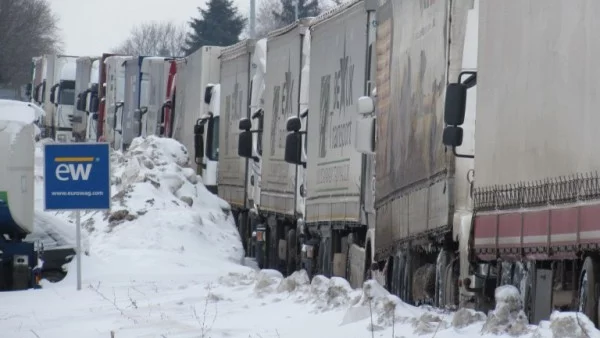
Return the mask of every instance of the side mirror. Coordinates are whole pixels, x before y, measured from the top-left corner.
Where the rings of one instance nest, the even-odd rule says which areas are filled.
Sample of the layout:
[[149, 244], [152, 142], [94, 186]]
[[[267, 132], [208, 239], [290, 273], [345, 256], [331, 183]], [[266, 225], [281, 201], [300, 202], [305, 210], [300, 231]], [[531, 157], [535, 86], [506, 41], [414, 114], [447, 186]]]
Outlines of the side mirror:
[[457, 147], [461, 145], [462, 145], [463, 137], [463, 130], [461, 127], [453, 126], [448, 126], [444, 129], [443, 134], [443, 144], [447, 146]]
[[[467, 92], [468, 88], [475, 86], [477, 81], [477, 73], [474, 71], [464, 71], [459, 74], [458, 82], [449, 84], [446, 88], [444, 114], [444, 121], [447, 126], [444, 128], [442, 141], [444, 145], [452, 147], [452, 151], [455, 156], [461, 158], [474, 158], [474, 155], [457, 154], [456, 147], [462, 145], [463, 137], [463, 129], [460, 127], [464, 122], [466, 111]], [[462, 80], [463, 75], [469, 75], [465, 81]]]
[[250, 131], [251, 127], [252, 127], [250, 119], [246, 118], [243, 118], [239, 120], [239, 130], [244, 131]]
[[300, 118], [296, 117], [297, 116], [293, 116], [289, 118], [288, 119], [286, 125], [286, 130], [289, 132], [298, 132], [301, 128], [301, 123]]
[[98, 119], [98, 115], [97, 113], [93, 113], [92, 116], [92, 120], [97, 121]]
[[368, 96], [362, 96], [364, 97], [359, 97], [358, 102], [358, 112], [361, 114], [369, 114], [373, 113], [375, 109], [374, 104], [374, 102], [372, 98]]
[[253, 147], [252, 140], [252, 132], [250, 131], [244, 131], [239, 134], [238, 143], [238, 155], [241, 157], [248, 158], [252, 158], [252, 145]]
[[376, 118], [373, 116], [368, 116], [366, 117], [357, 119], [356, 124], [356, 130], [354, 142], [354, 147], [359, 153], [366, 154], [375, 154], [375, 138]]
[[288, 134], [286, 138], [285, 149], [285, 153], [284, 158], [285, 162], [292, 164], [306, 166], [305, 162], [302, 162], [302, 133], [293, 132]]
[[204, 98], [204, 103], [209, 105], [212, 99], [212, 90], [214, 86], [215, 85], [207, 85], [205, 89]]
[[447, 125], [456, 126], [462, 125], [464, 121], [466, 109], [467, 86], [461, 83], [452, 83], [447, 86], [445, 100], [444, 120]]

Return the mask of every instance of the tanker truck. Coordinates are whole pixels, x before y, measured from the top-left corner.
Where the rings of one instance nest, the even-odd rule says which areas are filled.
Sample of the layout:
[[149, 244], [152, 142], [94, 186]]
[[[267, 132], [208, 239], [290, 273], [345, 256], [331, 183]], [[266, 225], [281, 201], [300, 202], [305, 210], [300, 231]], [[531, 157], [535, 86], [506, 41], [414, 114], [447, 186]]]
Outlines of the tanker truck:
[[24, 242], [24, 238], [33, 231], [34, 219], [34, 180], [35, 126], [33, 122], [44, 115], [44, 111], [33, 103], [9, 100], [0, 100], [0, 156], [3, 160], [0, 170], [0, 235], [0, 291], [38, 288], [41, 270], [38, 264], [38, 254], [33, 243]]

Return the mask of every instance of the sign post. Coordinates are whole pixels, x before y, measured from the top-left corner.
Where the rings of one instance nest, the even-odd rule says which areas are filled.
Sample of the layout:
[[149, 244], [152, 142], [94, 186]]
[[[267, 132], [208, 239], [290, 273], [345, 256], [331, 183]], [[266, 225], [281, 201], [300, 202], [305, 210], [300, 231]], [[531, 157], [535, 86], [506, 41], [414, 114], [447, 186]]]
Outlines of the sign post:
[[110, 162], [110, 149], [108, 143], [58, 143], [54, 144], [46, 144], [44, 148], [44, 159], [45, 211], [64, 211], [68, 210], [75, 211], [76, 218], [77, 290], [81, 290], [81, 222], [80, 211], [97, 210], [109, 210], [111, 205]]

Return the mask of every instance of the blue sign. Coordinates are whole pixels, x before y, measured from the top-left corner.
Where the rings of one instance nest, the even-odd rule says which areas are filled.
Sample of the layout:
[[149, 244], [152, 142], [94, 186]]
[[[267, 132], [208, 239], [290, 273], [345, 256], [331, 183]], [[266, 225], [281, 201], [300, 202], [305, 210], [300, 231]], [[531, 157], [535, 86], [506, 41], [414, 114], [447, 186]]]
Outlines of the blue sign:
[[59, 143], [55, 144], [46, 144], [44, 150], [45, 210], [103, 210], [110, 209], [111, 196], [110, 173], [110, 151], [108, 143]]

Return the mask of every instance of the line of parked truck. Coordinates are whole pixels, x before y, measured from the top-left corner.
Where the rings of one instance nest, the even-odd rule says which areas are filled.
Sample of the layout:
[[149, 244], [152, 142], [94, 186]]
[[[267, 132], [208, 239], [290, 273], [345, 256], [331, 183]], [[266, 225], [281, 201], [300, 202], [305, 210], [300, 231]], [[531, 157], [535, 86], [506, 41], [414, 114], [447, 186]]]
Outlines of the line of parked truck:
[[276, 269], [287, 275], [304, 268], [309, 275], [344, 276], [356, 288], [367, 278], [375, 278], [406, 302], [444, 307], [466, 306], [487, 309], [494, 305], [494, 288], [510, 283], [519, 289], [531, 322], [547, 318], [553, 309], [582, 311], [598, 325], [600, 269], [600, 180], [596, 172], [600, 166], [595, 148], [598, 99], [593, 84], [596, 55], [600, 57], [600, 39], [590, 39], [600, 6], [594, 0], [488, 0], [352, 0], [315, 18], [303, 18], [260, 39], [247, 39], [228, 47], [206, 46], [184, 58], [103, 55], [94, 59], [50, 55], [34, 59], [32, 97], [48, 114], [40, 124], [46, 135], [60, 142], [107, 141], [117, 150], [126, 150], [134, 137], [152, 135], [177, 138], [188, 148], [207, 187], [230, 203], [247, 255], [256, 258], [260, 267]]

